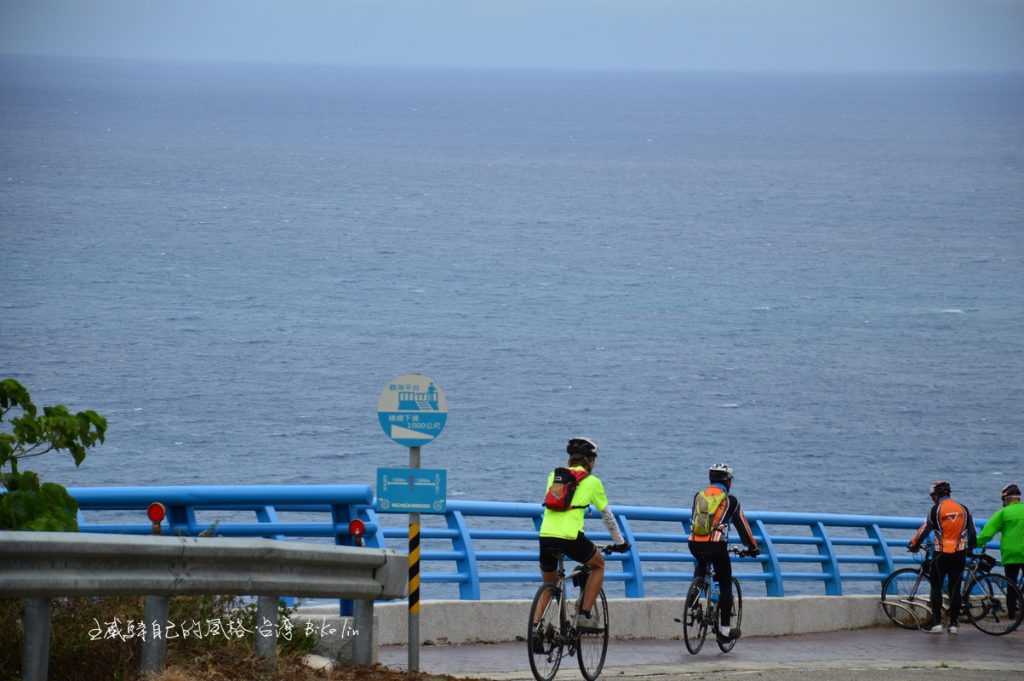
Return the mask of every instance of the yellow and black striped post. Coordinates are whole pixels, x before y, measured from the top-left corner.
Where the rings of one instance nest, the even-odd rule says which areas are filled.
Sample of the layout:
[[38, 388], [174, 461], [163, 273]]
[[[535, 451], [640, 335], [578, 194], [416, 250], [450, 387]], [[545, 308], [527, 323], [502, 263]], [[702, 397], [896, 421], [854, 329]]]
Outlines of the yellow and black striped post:
[[[419, 513], [410, 513], [409, 518], [408, 541], [408, 672], [419, 672], [419, 642], [420, 582], [420, 535], [421, 529]], [[410, 447], [410, 468], [420, 468], [420, 447]]]
[[408, 571], [408, 592], [409, 612], [418, 615], [420, 610], [419, 600], [420, 596], [420, 524], [418, 517], [411, 520], [409, 526]]

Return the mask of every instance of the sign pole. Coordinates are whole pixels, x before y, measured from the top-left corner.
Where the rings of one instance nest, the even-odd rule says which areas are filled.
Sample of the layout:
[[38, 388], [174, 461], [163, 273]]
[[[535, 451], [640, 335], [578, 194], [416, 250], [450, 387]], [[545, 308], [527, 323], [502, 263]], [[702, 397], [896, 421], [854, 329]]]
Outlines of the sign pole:
[[400, 375], [386, 384], [379, 397], [377, 410], [378, 420], [386, 435], [398, 444], [409, 448], [409, 469], [377, 468], [377, 512], [408, 513], [408, 672], [419, 673], [419, 635], [421, 534], [420, 513], [444, 513], [446, 500], [446, 470], [421, 470], [421, 445], [430, 443], [441, 433], [447, 420], [448, 408], [444, 392], [430, 377], [416, 373]]
[[[408, 549], [408, 671], [415, 673], [419, 671], [419, 650], [420, 634], [419, 630], [420, 594], [420, 513], [409, 513]], [[410, 468], [416, 469], [420, 468], [420, 447], [414, 446], [409, 448], [410, 456]]]

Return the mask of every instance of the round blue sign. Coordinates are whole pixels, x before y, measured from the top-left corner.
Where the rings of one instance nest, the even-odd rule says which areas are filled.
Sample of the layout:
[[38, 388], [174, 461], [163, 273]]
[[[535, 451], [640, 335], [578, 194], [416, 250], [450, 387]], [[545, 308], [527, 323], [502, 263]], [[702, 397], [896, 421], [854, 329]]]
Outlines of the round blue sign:
[[378, 416], [379, 422], [386, 435], [398, 444], [409, 447], [416, 447], [430, 443], [441, 433], [445, 425], [448, 411], [447, 403], [443, 390], [430, 378], [421, 374], [405, 374], [394, 379], [384, 386], [378, 402]]

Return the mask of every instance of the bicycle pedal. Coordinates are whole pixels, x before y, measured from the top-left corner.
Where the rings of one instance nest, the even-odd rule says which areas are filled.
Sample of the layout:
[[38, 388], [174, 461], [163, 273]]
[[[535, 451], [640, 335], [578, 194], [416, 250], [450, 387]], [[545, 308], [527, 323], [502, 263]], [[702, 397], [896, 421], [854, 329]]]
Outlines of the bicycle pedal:
[[677, 623], [682, 623], [685, 621], [679, 618], [673, 618], [673, 621]]

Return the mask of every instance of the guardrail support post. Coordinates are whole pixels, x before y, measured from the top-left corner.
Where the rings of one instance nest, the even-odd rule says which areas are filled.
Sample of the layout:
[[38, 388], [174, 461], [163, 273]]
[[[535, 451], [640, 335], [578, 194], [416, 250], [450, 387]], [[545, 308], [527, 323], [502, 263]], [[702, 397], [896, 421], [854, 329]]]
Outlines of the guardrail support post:
[[893, 571], [894, 565], [891, 552], [887, 542], [878, 524], [872, 524], [866, 528], [868, 536], [877, 543], [872, 547], [875, 554], [880, 559], [881, 567], [881, 573], [880, 580], [884, 580], [887, 575]]
[[255, 634], [255, 650], [256, 656], [263, 659], [263, 664], [266, 669], [273, 669], [276, 665], [276, 653], [278, 618], [278, 596], [259, 595], [257, 599], [257, 606]]
[[766, 592], [769, 597], [780, 597], [784, 596], [784, 589], [781, 564], [778, 559], [777, 553], [768, 531], [763, 521], [757, 519], [754, 523], [757, 530], [760, 534], [765, 548], [768, 560], [762, 563], [763, 572], [772, 574], [766, 578]]
[[168, 505], [167, 510], [167, 518], [169, 529], [169, 534], [174, 535], [178, 535], [195, 536], [198, 532], [195, 510], [192, 507], [183, 505]]
[[169, 599], [165, 596], [146, 596], [144, 602], [144, 611], [143, 618], [146, 629], [146, 636], [141, 647], [140, 670], [141, 674], [150, 673], [158, 673], [163, 671], [167, 646], [166, 639], [163, 634], [168, 622], [169, 612]]
[[353, 643], [353, 662], [357, 665], [373, 665], [373, 612], [374, 602], [370, 599], [365, 600], [358, 600], [354, 602], [353, 627], [356, 633]]
[[618, 520], [624, 538], [631, 546], [625, 562], [630, 565], [633, 576], [625, 581], [625, 595], [629, 598], [643, 598], [645, 593], [642, 567], [639, 555], [639, 547], [630, 526], [628, 519], [623, 515], [619, 515]]
[[811, 525], [811, 529], [814, 536], [821, 540], [820, 548], [824, 551], [827, 558], [822, 563], [822, 570], [830, 569], [832, 576], [825, 579], [826, 595], [842, 595], [842, 584], [839, 563], [833, 546], [823, 523], [819, 521]]
[[480, 584], [478, 566], [470, 533], [462, 513], [458, 511], [449, 511], [445, 514], [448, 528], [458, 530], [458, 536], [453, 538], [453, 549], [463, 553], [463, 558], [456, 560], [456, 566], [459, 573], [467, 577], [466, 581], [459, 583], [460, 600], [480, 600]]
[[377, 548], [382, 549], [386, 548], [384, 541], [384, 535], [383, 528], [379, 526], [379, 516], [372, 507], [362, 506], [355, 509], [355, 515], [361, 519], [369, 526], [379, 528], [368, 532], [363, 539], [364, 546], [371, 548]]
[[[261, 523], [277, 523], [279, 520], [275, 507], [271, 505], [267, 505], [259, 507], [255, 510], [257, 521]], [[297, 598], [286, 596], [281, 598], [282, 601], [286, 606], [291, 607], [295, 605]], [[267, 535], [266, 538], [277, 540], [287, 540], [286, 536], [279, 534], [274, 535]]]
[[22, 617], [24, 630], [24, 637], [22, 655], [23, 681], [47, 681], [48, 673], [49, 646], [51, 622], [50, 615], [50, 601], [46, 598], [28, 598], [24, 600]]
[[[348, 532], [348, 527], [349, 523], [354, 517], [351, 507], [347, 504], [333, 504], [331, 507], [331, 519], [334, 527], [335, 545], [352, 546], [352, 539]], [[339, 602], [339, 615], [345, 617], [353, 615], [353, 601], [346, 599], [341, 599]]]

